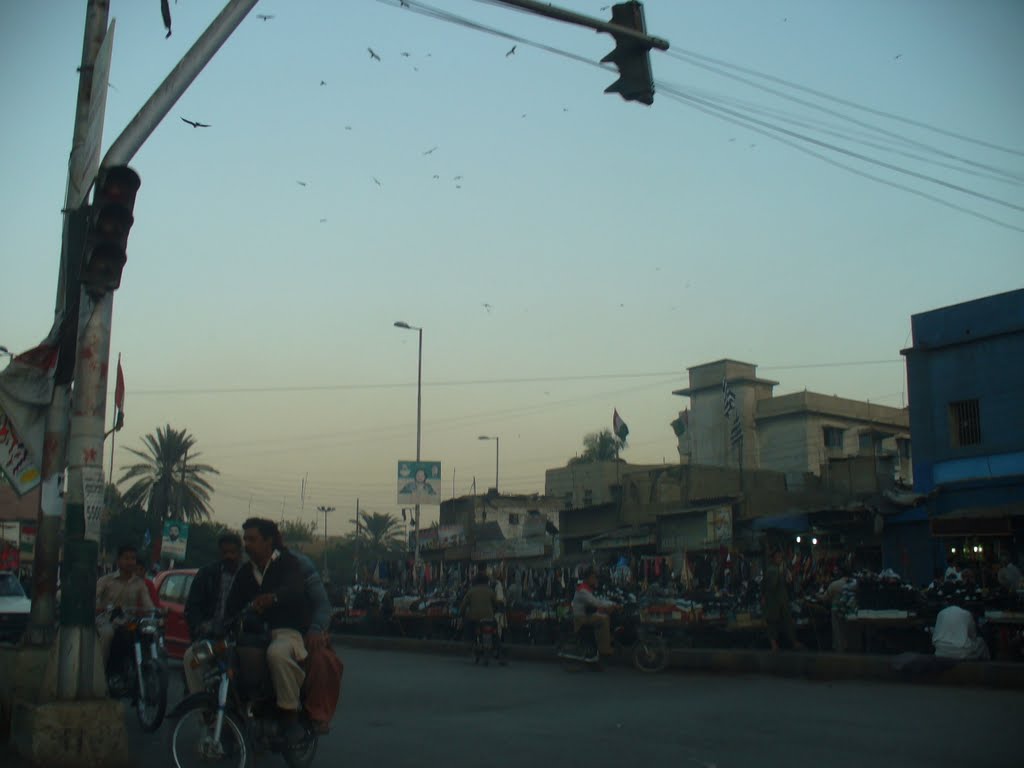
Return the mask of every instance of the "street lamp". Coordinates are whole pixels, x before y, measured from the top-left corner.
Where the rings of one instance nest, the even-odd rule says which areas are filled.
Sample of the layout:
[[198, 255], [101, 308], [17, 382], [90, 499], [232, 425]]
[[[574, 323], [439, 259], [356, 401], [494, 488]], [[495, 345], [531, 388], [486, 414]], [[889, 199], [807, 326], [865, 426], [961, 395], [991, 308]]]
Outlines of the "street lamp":
[[[416, 439], [416, 462], [420, 463], [421, 437], [421, 403], [422, 381], [422, 363], [423, 331], [422, 327], [412, 326], [404, 321], [395, 321], [394, 326], [401, 329], [418, 331], [418, 366], [417, 389], [417, 416]], [[420, 526], [420, 506], [418, 502], [415, 506], [414, 518], [415, 534], [414, 565], [414, 579], [418, 580], [420, 560], [420, 540], [419, 536]]]
[[324, 537], [325, 541], [324, 550], [324, 563], [323, 570], [325, 583], [329, 581], [328, 568], [328, 553], [327, 514], [335, 511], [335, 507], [331, 506], [318, 506], [316, 510], [324, 515]]
[[482, 435], [477, 438], [482, 441], [494, 440], [496, 444], [496, 458], [495, 481], [495, 491], [497, 494], [499, 486], [498, 482], [499, 478], [499, 467], [500, 445], [500, 438], [497, 436], [488, 436]]

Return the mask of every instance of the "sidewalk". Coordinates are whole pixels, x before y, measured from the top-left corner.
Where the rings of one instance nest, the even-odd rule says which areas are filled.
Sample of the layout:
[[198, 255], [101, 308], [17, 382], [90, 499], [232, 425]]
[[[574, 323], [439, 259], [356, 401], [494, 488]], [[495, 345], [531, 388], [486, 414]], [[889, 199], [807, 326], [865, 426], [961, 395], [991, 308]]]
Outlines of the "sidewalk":
[[[669, 670], [719, 674], [780, 676], [819, 680], [874, 680], [895, 683], [908, 683], [1024, 690], [1024, 664], [999, 662], [955, 662], [936, 659], [932, 656], [909, 654], [894, 656], [783, 651], [775, 654], [765, 651], [697, 649], [678, 649], [670, 651]], [[334, 634], [333, 641], [338, 645], [364, 649], [458, 655], [468, 654], [468, 647], [463, 643], [405, 638]], [[557, 662], [553, 648], [549, 646], [505, 645], [510, 661]]]

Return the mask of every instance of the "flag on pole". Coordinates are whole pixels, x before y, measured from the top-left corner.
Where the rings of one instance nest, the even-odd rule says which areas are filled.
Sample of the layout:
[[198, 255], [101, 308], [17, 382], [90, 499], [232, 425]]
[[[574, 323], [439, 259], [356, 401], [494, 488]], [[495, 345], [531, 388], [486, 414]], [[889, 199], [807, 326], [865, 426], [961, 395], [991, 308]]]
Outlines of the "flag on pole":
[[734, 392], [729, 385], [726, 379], [724, 377], [722, 382], [723, 394], [724, 415], [728, 418], [732, 415], [736, 407], [736, 397]]
[[689, 410], [684, 411], [679, 413], [678, 418], [669, 423], [678, 439], [684, 437], [688, 430], [689, 414]]
[[119, 354], [117, 366], [116, 380], [114, 400], [115, 408], [115, 419], [114, 430], [119, 430], [123, 427], [124, 419], [124, 409], [125, 385], [123, 371], [121, 364], [121, 359]]
[[619, 415], [616, 408], [613, 412], [613, 429], [614, 433], [622, 443], [625, 443], [629, 432], [628, 426], [626, 424]]
[[737, 414], [737, 416], [732, 423], [730, 434], [730, 443], [733, 447], [742, 442], [743, 436], [742, 425]]

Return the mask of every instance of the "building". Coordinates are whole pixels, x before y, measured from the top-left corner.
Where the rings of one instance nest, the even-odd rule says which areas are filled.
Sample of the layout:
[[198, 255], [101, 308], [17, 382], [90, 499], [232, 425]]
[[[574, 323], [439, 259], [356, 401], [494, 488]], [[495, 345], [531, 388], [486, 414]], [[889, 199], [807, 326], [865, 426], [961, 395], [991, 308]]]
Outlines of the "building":
[[[889, 462], [899, 456], [900, 475], [906, 483], [911, 479], [909, 415], [908, 410], [805, 391], [775, 397], [774, 390], [778, 382], [757, 377], [755, 364], [724, 359], [688, 369], [690, 386], [672, 393], [689, 398], [691, 407], [679, 413], [679, 420], [686, 425], [678, 445], [682, 462], [696, 465], [771, 470], [792, 475], [795, 482], [804, 473], [822, 475], [834, 460], [854, 456], [874, 456]], [[734, 403], [730, 414], [726, 413], [726, 396]]]
[[503, 560], [550, 560], [554, 552], [561, 501], [537, 494], [498, 494], [492, 490], [489, 494], [458, 497], [442, 502], [438, 530], [438, 549], [443, 550], [446, 560], [498, 561]]
[[944, 541], [943, 554], [959, 559], [989, 561], [1005, 551], [1019, 557], [1024, 523], [1024, 290], [1017, 290], [914, 315], [912, 319], [913, 346], [905, 350], [912, 427], [914, 436], [914, 490], [927, 496], [927, 524], [932, 535]]

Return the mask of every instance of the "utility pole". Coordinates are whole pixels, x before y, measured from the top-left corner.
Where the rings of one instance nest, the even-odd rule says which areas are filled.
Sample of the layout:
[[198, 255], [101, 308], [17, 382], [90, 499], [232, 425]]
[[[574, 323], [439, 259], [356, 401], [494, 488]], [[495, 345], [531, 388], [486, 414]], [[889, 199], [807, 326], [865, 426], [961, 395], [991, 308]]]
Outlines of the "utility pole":
[[[63, 477], [67, 461], [67, 446], [78, 309], [77, 265], [81, 254], [71, 243], [80, 236], [81, 218], [71, 215], [84, 201], [88, 190], [80, 185], [80, 179], [93, 177], [97, 168], [84, 151], [93, 101], [93, 77], [95, 64], [107, 33], [109, 3], [98, 0], [87, 0], [79, 82], [65, 199], [59, 274], [55, 307], [55, 317], [61, 318], [62, 336], [52, 402], [46, 412], [44, 446], [41, 467], [40, 505], [37, 515], [37, 535], [33, 565], [33, 588], [30, 619], [26, 642], [31, 645], [46, 646], [52, 642], [56, 620], [56, 596], [63, 503], [61, 497]], [[95, 94], [96, 99], [105, 99], [105, 92]]]
[[324, 544], [323, 567], [324, 581], [325, 583], [329, 581], [328, 570], [328, 558], [327, 553], [328, 545], [327, 514], [335, 511], [335, 507], [331, 506], [318, 506], [317, 510], [324, 515]]

